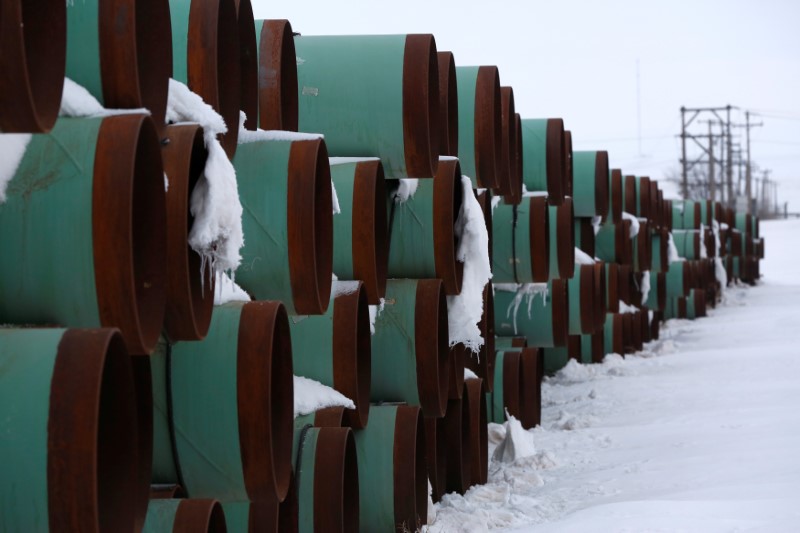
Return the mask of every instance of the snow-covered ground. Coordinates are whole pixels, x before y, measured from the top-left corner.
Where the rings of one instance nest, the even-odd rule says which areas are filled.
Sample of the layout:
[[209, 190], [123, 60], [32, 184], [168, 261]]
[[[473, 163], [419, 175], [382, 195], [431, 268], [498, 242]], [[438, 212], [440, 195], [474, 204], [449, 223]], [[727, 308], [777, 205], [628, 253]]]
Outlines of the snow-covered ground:
[[[725, 531], [800, 532], [800, 267], [800, 221], [775, 221], [760, 225], [766, 240], [766, 259], [762, 264], [762, 281], [755, 287], [729, 288], [723, 304], [698, 321], [672, 320], [662, 330], [660, 340], [647, 345], [642, 353], [630, 357], [608, 356], [603, 364], [583, 367], [573, 363], [543, 386], [543, 426], [529, 431], [536, 453], [510, 464], [491, 463], [489, 484], [471, 489], [465, 496], [449, 495], [435, 509], [436, 519], [429, 528], [430, 532], [505, 530], [521, 532], [710, 532]], [[504, 426], [490, 425], [490, 455], [505, 433]]]

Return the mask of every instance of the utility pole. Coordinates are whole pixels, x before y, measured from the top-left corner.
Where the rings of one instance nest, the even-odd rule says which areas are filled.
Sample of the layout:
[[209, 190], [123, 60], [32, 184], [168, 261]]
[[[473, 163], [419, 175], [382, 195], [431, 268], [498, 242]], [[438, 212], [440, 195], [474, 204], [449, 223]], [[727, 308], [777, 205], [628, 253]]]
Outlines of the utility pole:
[[[733, 203], [732, 182], [732, 137], [730, 119], [730, 113], [734, 106], [729, 105], [725, 107], [713, 107], [693, 108], [681, 107], [681, 160], [681, 194], [684, 199], [689, 199], [690, 195], [689, 173], [696, 164], [709, 163], [709, 194], [716, 196], [718, 191], [722, 202]], [[689, 127], [695, 122], [709, 122], [709, 133], [690, 133]], [[689, 156], [687, 150], [687, 139], [693, 141], [702, 152], [700, 156], [695, 158]], [[715, 138], [722, 138], [721, 152], [718, 158], [714, 153], [714, 146]], [[717, 189], [716, 172], [713, 167], [717, 162], [720, 166], [720, 185]], [[711, 121], [696, 120], [700, 114], [711, 114]], [[717, 134], [713, 133], [712, 123], [719, 124], [721, 131]], [[699, 139], [708, 139], [707, 143], [701, 143]], [[727, 158], [725, 153], [727, 147]]]
[[728, 203], [729, 207], [735, 207], [735, 201], [733, 191], [732, 174], [732, 144], [731, 123], [730, 116], [732, 107], [730, 104], [726, 106], [727, 118], [726, 122], [727, 128], [727, 177]]
[[714, 137], [712, 133], [712, 121], [708, 120], [708, 130], [709, 144], [708, 148], [709, 160], [709, 169], [708, 173], [709, 187], [709, 195], [712, 202], [716, 202], [716, 192], [714, 172], [715, 163], [714, 152]]
[[688, 171], [686, 155], [686, 126], [687, 126], [685, 118], [686, 108], [682, 106], [680, 109], [681, 113], [681, 135], [682, 155], [681, 159], [682, 169], [681, 193], [683, 200], [688, 199]]
[[745, 111], [745, 124], [735, 124], [732, 126], [745, 128], [746, 140], [746, 155], [745, 178], [745, 195], [747, 199], [747, 214], [751, 213], [753, 204], [752, 171], [750, 132], [751, 128], [764, 126], [764, 122], [754, 123], [750, 122], [750, 111]]

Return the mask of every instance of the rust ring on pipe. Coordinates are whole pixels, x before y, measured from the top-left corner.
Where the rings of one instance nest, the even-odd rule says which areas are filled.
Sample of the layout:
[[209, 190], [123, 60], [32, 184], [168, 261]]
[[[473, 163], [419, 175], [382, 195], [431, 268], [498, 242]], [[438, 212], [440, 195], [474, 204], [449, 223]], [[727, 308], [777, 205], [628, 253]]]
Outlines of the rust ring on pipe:
[[575, 245], [592, 258], [595, 258], [595, 236], [591, 218], [587, 217], [580, 217], [575, 219], [580, 225], [580, 242], [576, 242]]
[[623, 205], [623, 182], [622, 171], [619, 169], [611, 169], [610, 174], [610, 185], [609, 189], [610, 199], [610, 209], [611, 221], [616, 223], [622, 219]]
[[669, 250], [668, 252], [669, 233], [667, 229], [663, 228], [658, 231], [660, 235], [659, 242], [659, 254], [661, 262], [658, 267], [661, 272], [666, 272], [669, 267]]
[[693, 257], [696, 258], [700, 258], [700, 253], [701, 247], [700, 245], [701, 241], [699, 232], [691, 234], [692, 243]]
[[431, 496], [433, 502], [439, 502], [446, 492], [447, 461], [448, 449], [448, 443], [445, 438], [444, 433], [444, 417], [424, 417], [426, 452], [427, 473], [431, 486]]
[[297, 131], [299, 120], [298, 89], [296, 55], [292, 27], [288, 20], [264, 20], [262, 24], [258, 54], [258, 99], [259, 125], [261, 129]]
[[663, 211], [663, 217], [667, 231], [673, 231], [672, 217], [671, 213], [672, 213], [672, 200], [664, 200], [663, 205], [664, 206]]
[[666, 275], [666, 272], [658, 272], [656, 280], [657, 302], [657, 309], [654, 311], [662, 311], [665, 309], [667, 300]]
[[462, 397], [468, 397], [470, 424], [470, 434], [472, 455], [470, 459], [471, 463], [470, 469], [472, 481], [471, 485], [485, 484], [488, 477], [488, 426], [485, 396], [486, 392], [484, 380], [472, 378], [465, 381], [465, 391]]
[[609, 269], [606, 275], [607, 279], [607, 312], [612, 313], [619, 313], [619, 302], [621, 298], [620, 293], [619, 281], [620, 277], [619, 270], [619, 264], [615, 263], [607, 263]]
[[609, 195], [610, 183], [609, 157], [607, 151], [597, 151], [595, 157], [595, 208], [597, 215], [605, 219], [609, 210]]
[[580, 363], [582, 355], [581, 350], [581, 335], [569, 335], [567, 345], [567, 352], [568, 358]]
[[612, 324], [612, 348], [615, 353], [622, 355], [624, 355], [625, 352], [623, 315], [617, 313], [613, 313]]
[[692, 267], [691, 262], [685, 261], [680, 264], [683, 269], [683, 296], [688, 296], [689, 293], [693, 285], [692, 279], [693, 277], [693, 271]]
[[643, 343], [647, 343], [652, 341], [651, 333], [649, 325], [649, 313], [645, 308], [639, 313], [640, 323], [641, 338]]
[[480, 66], [477, 75], [475, 93], [474, 125], [476, 181], [481, 188], [497, 190], [501, 182], [500, 175], [503, 171], [502, 164], [502, 105], [499, 72], [496, 66]]
[[516, 150], [518, 145], [516, 137], [515, 104], [514, 97], [513, 88], [509, 87], [500, 87], [501, 101], [501, 147], [499, 160], [498, 177], [498, 186], [496, 190], [498, 195], [512, 195], [513, 176], [517, 173], [516, 164]]
[[236, 9], [233, 0], [191, 1], [189, 18], [187, 57], [188, 86], [221, 115], [228, 128], [228, 132], [221, 136], [220, 141], [228, 157], [232, 159], [236, 151], [239, 128], [239, 115], [241, 92], [240, 52], [239, 33]]
[[563, 189], [566, 196], [573, 197], [573, 169], [572, 156], [573, 152], [572, 143], [571, 131], [565, 129], [564, 136], [564, 154], [565, 168]]
[[594, 265], [580, 265], [580, 311], [581, 333], [586, 334], [594, 333], [596, 320], [595, 317], [596, 305], [595, 300], [595, 270]]
[[633, 283], [632, 282], [632, 268], [628, 265], [619, 265], [618, 270], [618, 287], [619, 300], [628, 305], [632, 305], [632, 298], [631, 291]]
[[694, 299], [695, 313], [696, 317], [703, 317], [707, 316], [707, 312], [706, 297], [705, 292], [701, 290], [695, 290], [694, 295]]
[[631, 222], [628, 220], [621, 220], [614, 225], [615, 234], [614, 235], [615, 259], [618, 264], [630, 264], [631, 258], [627, 251], [630, 246], [630, 228]]
[[687, 312], [686, 297], [677, 297], [677, 317], [683, 319], [687, 318]]
[[520, 422], [525, 429], [533, 428], [541, 423], [541, 385], [544, 373], [543, 350], [535, 348], [523, 348], [520, 354]]
[[444, 51], [437, 53], [439, 77], [439, 125], [439, 155], [458, 156], [458, 101], [457, 80], [453, 52]]
[[[693, 229], [699, 230], [702, 223], [702, 211], [700, 202], [694, 202], [693, 207]], [[750, 226], [748, 223], [748, 229]]]
[[552, 281], [551, 291], [552, 303], [552, 326], [554, 346], [559, 347], [567, 346], [569, 313], [568, 286], [564, 280], [556, 279]]
[[505, 351], [503, 355], [503, 377], [502, 382], [503, 392], [503, 401], [505, 410], [511, 415], [519, 419], [521, 416], [521, 388], [520, 351]]
[[637, 259], [639, 271], [647, 271], [651, 270], [652, 264], [652, 236], [651, 225], [649, 221], [645, 220], [640, 222], [640, 229], [636, 237], [637, 239]]
[[635, 184], [636, 178], [632, 175], [625, 175], [623, 182], [623, 194], [624, 200], [623, 207], [623, 211], [638, 217], [638, 214], [636, 207], [636, 189]]
[[633, 341], [632, 343], [634, 347], [635, 351], [641, 351], [643, 348], [643, 342], [640, 325], [641, 319], [640, 317], [641, 311], [638, 311], [634, 313], [629, 313], [631, 322], [631, 333]]
[[651, 182], [649, 177], [639, 177], [639, 204], [640, 208], [636, 215], [642, 218], [651, 218], [652, 213], [650, 209], [651, 202], [650, 195], [650, 184]]
[[346, 422], [345, 415], [347, 410], [341, 406], [334, 406], [331, 407], [320, 409], [314, 412], [314, 427], [346, 427]]
[[264, 522], [269, 529], [274, 522], [272, 521], [273, 513], [277, 513], [277, 529], [273, 530], [277, 533], [299, 533], [299, 502], [297, 490], [297, 480], [293, 473], [291, 480], [289, 491], [285, 499], [281, 503], [276, 500], [266, 501], [263, 505], [259, 504], [259, 507], [263, 509], [264, 515]]
[[462, 343], [458, 343], [450, 348], [450, 373], [448, 395], [448, 399], [461, 399], [463, 391], [465, 361], [467, 356], [466, 352], [466, 348]]
[[449, 388], [449, 368], [450, 362], [447, 307], [442, 281], [434, 278], [433, 280], [419, 280], [417, 284], [415, 315], [415, 345], [418, 389], [421, 407], [427, 416], [444, 416]]
[[440, 121], [440, 107], [439, 70], [436, 44], [433, 34], [410, 34], [406, 36], [404, 56], [402, 98], [403, 108], [403, 131], [405, 162], [409, 176], [422, 178], [436, 175], [439, 156]]
[[0, 12], [0, 73], [0, 92], [3, 96], [0, 111], [0, 133], [37, 133], [50, 131], [58, 116], [62, 95], [66, 62], [66, 4], [60, 0], [4, 0]]
[[132, 368], [136, 398], [137, 420], [138, 433], [137, 438], [137, 450], [139, 466], [137, 470], [136, 511], [136, 517], [134, 531], [139, 531], [143, 528], [151, 492], [150, 484], [152, 477], [153, 449], [153, 386], [150, 356], [130, 356]]
[[485, 189], [479, 192], [477, 189], [472, 189], [480, 206], [483, 214], [488, 236], [488, 245], [490, 265], [490, 268], [493, 260], [491, 252], [493, 244], [492, 233], [493, 233], [492, 200], [491, 190]]
[[161, 130], [164, 124], [168, 97], [168, 83], [172, 73], [173, 61], [171, 44], [172, 38], [169, 4], [160, 0], [111, 0], [98, 3], [100, 69], [105, 107], [129, 109], [146, 108], [150, 111], [157, 128]]
[[484, 341], [477, 356], [471, 353], [466, 353], [465, 367], [471, 370], [479, 377], [483, 379], [484, 385], [488, 392], [492, 392], [493, 388], [486, 385], [493, 384], [494, 378], [494, 365], [496, 356], [495, 345], [493, 288], [490, 281], [484, 288], [483, 293], [483, 314], [480, 322], [478, 326]]
[[455, 295], [460, 293], [463, 274], [463, 263], [456, 259], [458, 244], [454, 229], [462, 205], [464, 190], [461, 181], [461, 167], [457, 159], [440, 161], [434, 180], [433, 212], [434, 258], [436, 274], [443, 281], [446, 294]]
[[564, 185], [566, 168], [564, 144], [564, 129], [563, 120], [559, 118], [547, 119], [546, 134], [546, 163], [547, 181], [548, 201], [550, 205], [559, 205], [563, 202], [565, 194]]
[[227, 531], [224, 513], [221, 505], [217, 500], [207, 499], [187, 499], [180, 502], [176, 511], [174, 522], [173, 531], [177, 532], [224, 533]]
[[319, 430], [314, 465], [314, 512], [314, 531], [353, 533], [358, 530], [359, 514], [359, 494], [358, 471], [355, 442], [350, 428], [340, 428], [326, 427]]
[[104, 327], [119, 327], [130, 354], [147, 355], [155, 348], [164, 320], [166, 300], [166, 214], [163, 169], [159, 142], [153, 122], [148, 115], [132, 114], [109, 117], [103, 120], [99, 130], [94, 165], [92, 215], [95, 280], [100, 321]]
[[203, 339], [209, 328], [213, 307], [215, 284], [215, 275], [203, 276], [200, 257], [188, 244], [188, 235], [193, 223], [189, 202], [191, 192], [203, 173], [207, 156], [201, 127], [195, 124], [167, 125], [166, 136], [170, 142], [162, 146], [162, 152], [165, 172], [169, 181], [169, 187], [166, 193], [167, 223], [167, 296], [164, 328], [166, 335], [171, 342]]
[[601, 328], [592, 335], [591, 342], [591, 355], [592, 363], [602, 363], [605, 356], [605, 333], [603, 328]]
[[574, 207], [571, 197], [566, 197], [556, 209], [557, 225], [556, 232], [558, 240], [557, 244], [558, 266], [560, 277], [565, 280], [573, 277], [575, 264], [575, 248], [574, 225], [573, 221], [574, 217]]
[[514, 156], [514, 163], [513, 167], [514, 171], [510, 177], [511, 193], [504, 196], [504, 203], [512, 205], [519, 205], [522, 201], [523, 165], [523, 145], [522, 134], [521, 117], [519, 113], [515, 113], [514, 122], [516, 145], [513, 150]]
[[394, 482], [394, 508], [395, 524], [397, 528], [414, 528], [425, 523], [427, 519], [427, 471], [425, 451], [425, 439], [422, 413], [420, 409], [414, 406], [400, 405], [397, 409], [394, 433], [395, 437], [393, 454], [394, 460], [393, 466]]
[[455, 492], [463, 495], [469, 487], [471, 480], [471, 452], [470, 429], [469, 396], [462, 393], [462, 399], [449, 399], [446, 415], [443, 419], [444, 439], [447, 444], [445, 488], [446, 492]]
[[[529, 227], [530, 240], [529, 245], [530, 261], [532, 269], [532, 278], [534, 282], [547, 282], [549, 278], [550, 247], [549, 240], [549, 216], [547, 202], [546, 198], [542, 196], [534, 196], [529, 199], [530, 204]], [[520, 243], [520, 246], [524, 248], [524, 243]]]
[[622, 328], [623, 334], [622, 339], [623, 349], [622, 356], [636, 352], [634, 344], [633, 333], [632, 313], [624, 313], [620, 315], [622, 319]]
[[287, 314], [283, 304], [277, 301], [261, 301], [246, 303], [242, 308], [238, 336], [237, 395], [240, 435], [240, 444], [246, 490], [252, 501], [276, 498], [281, 501], [285, 498], [289, 488], [292, 464], [291, 457], [293, 437], [293, 409], [294, 395], [292, 374], [291, 341]]
[[656, 230], [661, 228], [662, 222], [661, 218], [662, 216], [662, 212], [660, 204], [661, 200], [659, 194], [659, 190], [657, 180], [651, 179], [649, 184], [650, 192], [649, 216]]
[[120, 334], [116, 329], [70, 329], [65, 332], [58, 346], [51, 383], [47, 432], [47, 482], [49, 526], [53, 531], [68, 527], [80, 531], [131, 531], [136, 524], [145, 522], [138, 496], [150, 486], [143, 486], [139, 470], [147, 468], [138, 454], [137, 408], [135, 387], [131, 362]]
[[602, 331], [605, 321], [605, 315], [607, 310], [606, 297], [606, 275], [605, 264], [599, 260], [593, 265], [594, 271], [594, 323], [593, 332]]
[[353, 187], [353, 209], [351, 231], [353, 276], [363, 281], [370, 305], [378, 305], [385, 294], [388, 265], [388, 253], [389, 239], [387, 226], [386, 185], [383, 167], [379, 160], [357, 162], [355, 169]]
[[[237, 13], [239, 58], [240, 66], [240, 108], [247, 116], [244, 127], [249, 130], [257, 130], [258, 122], [258, 105], [259, 101], [258, 80], [258, 44], [255, 31], [255, 24], [251, 0], [234, 0]], [[238, 120], [235, 126], [238, 127]]]
[[357, 290], [351, 293], [337, 296], [334, 300], [333, 325], [333, 380], [335, 389], [352, 400], [356, 407], [345, 411], [344, 425], [359, 429], [366, 427], [369, 414], [371, 378], [371, 337], [367, 296], [363, 283], [359, 282]]
[[295, 309], [298, 314], [323, 314], [329, 305], [332, 276], [333, 248], [332, 192], [327, 149], [323, 139], [291, 143], [288, 170], [288, 186], [287, 203], [288, 251], [292, 293]]
[[185, 490], [181, 485], [176, 484], [170, 485], [150, 485], [149, 499], [184, 499], [188, 497]]

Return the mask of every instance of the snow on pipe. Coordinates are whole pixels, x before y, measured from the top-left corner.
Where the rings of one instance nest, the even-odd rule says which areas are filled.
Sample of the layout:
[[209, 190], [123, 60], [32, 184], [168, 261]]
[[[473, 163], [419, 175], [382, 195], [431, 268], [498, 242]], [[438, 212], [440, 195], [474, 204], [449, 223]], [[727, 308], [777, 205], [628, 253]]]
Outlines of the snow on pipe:
[[366, 155], [380, 157], [387, 175], [393, 178], [430, 178], [436, 174], [439, 152], [439, 75], [435, 38], [429, 34], [337, 36], [297, 36], [294, 40], [297, 57], [299, 116], [299, 131], [323, 133], [332, 156]]
[[425, 430], [421, 411], [418, 407], [405, 405], [374, 405], [367, 428], [354, 432], [358, 460], [359, 512], [359, 526], [362, 531], [411, 531], [427, 522], [427, 471], [425, 451]]
[[493, 391], [486, 393], [487, 413], [489, 422], [502, 424], [506, 419], [506, 412], [515, 417], [520, 417], [520, 388], [520, 356], [521, 348], [508, 348], [496, 351], [496, 366], [494, 377]]
[[568, 333], [569, 302], [568, 297], [568, 284], [563, 280], [557, 279], [549, 282], [546, 294], [529, 295], [529, 299], [514, 292], [496, 291], [494, 298], [495, 332], [502, 336], [521, 335], [526, 337], [528, 346], [543, 347], [566, 346]]
[[0, 92], [3, 96], [0, 106], [0, 133], [42, 133], [51, 130], [58, 116], [64, 80], [66, 49], [66, 8], [63, 0], [4, 0], [0, 9], [0, 71], [4, 73], [0, 78]]
[[672, 231], [673, 240], [677, 249], [679, 256], [687, 259], [694, 260], [700, 259], [701, 255], [701, 241], [702, 235], [699, 230], [679, 230], [677, 229]]
[[[258, 125], [259, 111], [259, 91], [258, 74], [259, 68], [258, 55], [259, 47], [251, 0], [235, 0], [235, 4], [237, 15], [240, 82], [240, 110], [244, 112], [247, 118], [243, 126], [248, 130], [256, 130]], [[236, 127], [235, 123], [229, 127]]]
[[291, 315], [323, 314], [328, 307], [331, 288], [333, 252], [332, 191], [327, 150], [323, 139], [298, 141], [260, 141], [241, 145], [233, 162], [236, 172], [240, 197], [244, 210], [242, 221], [245, 243], [241, 251], [242, 263], [236, 273], [236, 282], [254, 298], [281, 300]]
[[484, 381], [484, 386], [490, 393], [493, 385], [495, 354], [495, 350], [497, 339], [495, 335], [494, 298], [494, 290], [490, 281], [484, 288], [483, 297], [483, 314], [479, 326], [484, 343], [481, 347], [478, 355], [467, 353], [466, 356], [465, 367], [469, 369]]
[[465, 346], [461, 343], [450, 347], [450, 359], [449, 378], [448, 399], [460, 399], [463, 392], [464, 372], [466, 364], [466, 359], [473, 355], [467, 355]]
[[136, 446], [139, 465], [137, 472], [135, 504], [136, 508], [136, 518], [133, 531], [140, 531], [143, 526], [151, 493], [151, 489], [153, 446], [153, 396], [151, 363], [149, 355], [140, 355], [138, 356], [130, 356], [135, 392], [137, 420], [137, 433]]
[[146, 108], [150, 111], [157, 129], [162, 132], [165, 122], [169, 79], [173, 71], [173, 58], [171, 44], [170, 12], [175, 3], [164, 0], [86, 0], [79, 2], [67, 2], [67, 39], [66, 76], [85, 88], [107, 108], [132, 109]]
[[516, 151], [519, 147], [516, 137], [517, 132], [515, 118], [516, 114], [513, 87], [500, 87], [501, 99], [501, 136], [502, 140], [498, 168], [498, 185], [495, 189], [498, 195], [511, 196], [516, 182], [515, 176], [517, 172], [517, 156]]
[[195, 124], [168, 125], [164, 135], [170, 141], [162, 146], [164, 170], [170, 182], [166, 192], [167, 220], [167, 295], [164, 328], [166, 336], [172, 341], [201, 340], [207, 333], [212, 313], [216, 278], [202, 265], [200, 256], [188, 246], [188, 235], [193, 223], [193, 218], [190, 213], [190, 195], [202, 175], [207, 154], [203, 139], [203, 129]]
[[426, 416], [440, 417], [444, 415], [449, 388], [449, 367], [450, 362], [447, 309], [443, 285], [440, 279], [410, 280], [388, 280], [385, 307], [376, 319], [375, 333], [372, 337], [372, 360], [371, 401], [407, 402], [412, 405], [419, 405]]
[[578, 265], [573, 276], [566, 281], [568, 285], [569, 305], [568, 329], [569, 335], [592, 334], [595, 330], [596, 322], [594, 314], [596, 310], [594, 280], [595, 282], [595, 270], [594, 265]]
[[623, 314], [609, 312], [606, 315], [606, 320], [604, 326], [604, 353], [611, 353], [624, 354], [625, 351], [623, 325]]
[[524, 199], [519, 206], [500, 204], [493, 209], [492, 232], [493, 283], [524, 283], [548, 281], [550, 273], [550, 219], [546, 197], [534, 196]]
[[439, 155], [458, 156], [458, 88], [455, 63], [453, 53], [448, 51], [442, 51], [437, 54], [438, 62], [439, 106]]
[[600, 261], [593, 264], [594, 272], [594, 309], [593, 313], [594, 319], [594, 323], [593, 328], [594, 332], [602, 331], [605, 321], [605, 315], [607, 311], [607, 276], [605, 263]]
[[595, 216], [606, 217], [609, 209], [609, 164], [607, 151], [574, 151], [572, 155], [573, 181], [573, 191], [572, 195], [576, 217], [586, 217], [590, 218]]
[[543, 349], [535, 348], [522, 348], [520, 355], [520, 379], [521, 383], [520, 398], [520, 421], [523, 427], [527, 429], [540, 425], [542, 404], [541, 397], [541, 385], [544, 374], [544, 354]]
[[44, 529], [61, 530], [67, 526], [80, 531], [130, 531], [144, 520], [138, 498], [146, 489], [137, 473], [146, 467], [137, 450], [137, 413], [136, 394], [130, 358], [118, 329], [4, 329], [0, 335], [0, 417], [4, 437], [0, 442], [4, 483], [0, 483], [0, 528], [4, 531], [38, 531]]
[[446, 462], [444, 486], [447, 493], [454, 492], [462, 495], [469, 489], [472, 479], [471, 471], [473, 450], [470, 417], [471, 404], [469, 394], [462, 393], [461, 398], [448, 400], [447, 410], [443, 419], [444, 439], [446, 443]]
[[293, 388], [290, 333], [286, 311], [280, 302], [237, 302], [216, 307], [207, 337], [202, 341], [162, 344], [152, 356], [154, 383], [154, 437], [153, 482], [158, 483], [180, 483], [192, 497], [211, 497], [224, 501], [260, 501], [273, 498], [284, 499], [288, 491], [291, 472]]
[[653, 235], [651, 229], [651, 224], [649, 220], [640, 220], [640, 230], [632, 240], [632, 250], [633, 268], [635, 272], [642, 272], [651, 270], [652, 266], [653, 246]]
[[456, 73], [458, 88], [458, 155], [464, 174], [470, 176], [474, 187], [497, 190], [501, 183], [501, 175], [504, 171], [503, 164], [502, 99], [500, 85], [499, 72], [496, 66], [456, 66]]
[[558, 205], [548, 205], [549, 231], [549, 279], [568, 279], [572, 277], [575, 267], [575, 251], [574, 218], [573, 203], [571, 198], [567, 197]]
[[609, 175], [609, 184], [608, 188], [609, 194], [609, 200], [608, 211], [603, 220], [606, 222], [618, 222], [622, 220], [623, 204], [623, 182], [622, 171], [619, 169], [611, 169]]
[[368, 303], [364, 284], [358, 281], [335, 283], [335, 290], [325, 315], [309, 316], [289, 322], [292, 339], [292, 354], [294, 374], [312, 379], [333, 388], [354, 402], [356, 409], [347, 409], [344, 425], [362, 429], [368, 422], [370, 403], [371, 359], [371, 340]]
[[449, 443], [445, 434], [445, 416], [441, 417], [424, 417], [425, 439], [425, 452], [428, 480], [430, 484], [431, 495], [431, 499], [434, 503], [438, 503], [446, 492], [448, 449]]
[[415, 193], [404, 201], [392, 198], [402, 182], [398, 180], [388, 180], [387, 187], [391, 204], [388, 224], [389, 230], [388, 277], [393, 278], [438, 278], [442, 280], [446, 294], [455, 295], [460, 293], [464, 264], [456, 259], [458, 239], [455, 233], [455, 226], [463, 200], [463, 188], [461, 182], [461, 168], [457, 160], [440, 161], [435, 178], [419, 180]]
[[155, 533], [189, 531], [200, 533], [224, 533], [229, 530], [226, 526], [226, 515], [221, 504], [216, 499], [193, 499], [156, 499], [150, 500], [147, 510], [147, 516], [142, 533]]
[[260, 129], [298, 131], [298, 86], [296, 54], [292, 28], [289, 20], [259, 20], [254, 23], [258, 49], [258, 121]]
[[5, 245], [0, 263], [0, 323], [61, 324], [70, 327], [119, 327], [131, 354], [148, 354], [156, 344], [163, 324], [166, 295], [166, 216], [163, 168], [158, 138], [152, 120], [146, 115], [132, 114], [92, 119], [61, 119], [50, 133], [33, 136], [17, 171], [7, 187], [7, 200], [0, 209], [0, 240]]
[[558, 117], [548, 119], [523, 119], [521, 123], [522, 129], [523, 151], [523, 183], [528, 191], [546, 191], [548, 195], [548, 201], [550, 205], [560, 205], [564, 199], [565, 195], [564, 187], [566, 167], [564, 144], [564, 129], [563, 120]]
[[591, 217], [578, 217], [577, 214], [573, 221], [575, 241], [575, 246], [585, 253], [591, 258], [595, 258], [595, 235]]
[[618, 222], [607, 222], [602, 225], [595, 237], [595, 248], [596, 256], [600, 259], [609, 262], [615, 262], [619, 264], [631, 264], [632, 260], [632, 240], [630, 237], [630, 230], [631, 222], [628, 220], [621, 220]]
[[563, 187], [565, 196], [573, 197], [574, 172], [573, 161], [573, 152], [571, 131], [565, 129], [564, 136], [564, 154], [565, 165], [564, 182]]
[[469, 459], [470, 485], [478, 485], [485, 484], [488, 479], [488, 431], [487, 404], [485, 400], [487, 392], [482, 379], [470, 378], [465, 381], [465, 388], [462, 398], [466, 398], [468, 416], [470, 447], [471, 453]]
[[[227, 132], [221, 136], [220, 141], [228, 157], [232, 159], [237, 149], [239, 114], [241, 106], [242, 82], [238, 12], [235, 0], [169, 0], [172, 28], [173, 78], [187, 85], [191, 91], [197, 94], [222, 117], [227, 127]], [[163, 54], [163, 47], [159, 47], [159, 53]]]

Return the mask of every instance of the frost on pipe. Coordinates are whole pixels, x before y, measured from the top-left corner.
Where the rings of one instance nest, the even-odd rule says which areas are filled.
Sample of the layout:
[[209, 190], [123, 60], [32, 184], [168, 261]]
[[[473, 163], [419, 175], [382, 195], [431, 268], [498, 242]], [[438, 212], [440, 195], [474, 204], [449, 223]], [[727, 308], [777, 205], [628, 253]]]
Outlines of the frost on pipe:
[[439, 155], [458, 156], [458, 93], [455, 62], [451, 51], [438, 52], [439, 92]]
[[367, 296], [362, 282], [335, 282], [335, 291], [325, 314], [289, 321], [293, 339], [292, 354], [294, 373], [317, 381], [338, 391], [355, 404], [355, 409], [346, 409], [344, 424], [357, 429], [365, 427], [369, 416], [371, 372], [371, 340]]
[[468, 397], [468, 403], [471, 449], [472, 453], [470, 459], [471, 485], [486, 484], [488, 477], [488, 436], [487, 431], [488, 421], [487, 414], [486, 389], [484, 385], [484, 380], [472, 378], [465, 381], [465, 390], [462, 397]]
[[501, 128], [502, 140], [498, 168], [498, 183], [495, 189], [497, 195], [510, 196], [515, 181], [514, 177], [516, 172], [517, 154], [518, 145], [516, 137], [517, 132], [515, 119], [516, 115], [513, 88], [509, 87], [500, 87], [501, 99]]
[[283, 301], [289, 313], [300, 315], [325, 313], [330, 299], [333, 248], [332, 193], [329, 162], [325, 142], [320, 139], [304, 141], [261, 141], [241, 145], [234, 160], [244, 214], [242, 220], [245, 244], [241, 251], [242, 263], [236, 273], [236, 282], [256, 299], [274, 299]]
[[201, 256], [188, 246], [188, 236], [194, 220], [190, 212], [190, 194], [201, 177], [206, 164], [207, 154], [203, 140], [203, 129], [194, 124], [167, 126], [165, 136], [170, 142], [162, 146], [164, 169], [169, 185], [166, 192], [167, 212], [167, 299], [164, 332], [171, 341], [203, 339], [208, 329], [213, 307], [216, 276], [202, 269]]
[[131, 354], [148, 354], [155, 345], [163, 325], [166, 284], [166, 236], [164, 179], [158, 139], [151, 119], [147, 115], [134, 114], [92, 119], [61, 119], [51, 133], [33, 136], [14, 178], [8, 184], [6, 201], [0, 211], [0, 239], [5, 245], [0, 263], [0, 322], [42, 324], [61, 324], [72, 327], [119, 327]]
[[292, 27], [288, 20], [259, 20], [255, 22], [256, 35], [258, 43], [258, 71], [257, 69], [259, 126], [263, 130], [279, 130], [298, 131], [298, 91], [297, 64]]
[[338, 163], [334, 157], [331, 161], [331, 177], [337, 192], [341, 213], [333, 218], [333, 269], [339, 280], [363, 280], [369, 305], [378, 305], [385, 294], [387, 273], [388, 251], [387, 216], [387, 196], [383, 168], [379, 159]]
[[315, 36], [296, 36], [294, 42], [297, 58], [299, 117], [299, 131], [324, 133], [330, 153], [335, 156], [375, 156], [381, 159], [387, 176], [394, 178], [429, 178], [435, 176], [439, 154], [439, 74], [435, 39], [431, 34], [411, 34], [407, 35]]
[[460, 66], [455, 68], [458, 81], [458, 156], [465, 174], [471, 177], [474, 187], [497, 189], [500, 182], [499, 175], [503, 170], [502, 165], [502, 117], [499, 73], [496, 66]]
[[0, 73], [0, 94], [4, 95], [0, 103], [0, 133], [37, 133], [50, 131], [58, 117], [64, 80], [66, 49], [66, 9], [64, 0], [4, 0], [0, 9]]
[[147, 516], [142, 533], [158, 533], [172, 531], [190, 531], [198, 533], [223, 533], [227, 532], [225, 513], [221, 504], [216, 499], [154, 499], [150, 501], [147, 511]]
[[548, 201], [550, 205], [560, 205], [564, 199], [565, 195], [564, 187], [566, 167], [564, 143], [564, 129], [563, 120], [559, 118], [548, 119], [522, 119], [523, 150], [523, 182], [528, 191], [546, 191], [548, 195]]
[[147, 491], [149, 483], [137, 474], [147, 467], [137, 451], [138, 430], [136, 396], [130, 359], [118, 331], [114, 329], [38, 329], [4, 329], [0, 335], [0, 414], [4, 437], [0, 442], [4, 479], [15, 481], [0, 486], [0, 529], [11, 531], [31, 531], [64, 529], [65, 524], [80, 531], [130, 531], [144, 520], [144, 507], [137, 502], [138, 496]]
[[576, 151], [572, 153], [573, 187], [572, 195], [576, 217], [591, 217], [598, 216], [606, 218], [609, 208], [609, 186], [610, 176], [608, 156], [608, 151]]
[[237, 18], [237, 7], [234, 0], [169, 0], [172, 29], [173, 78], [185, 84], [221, 115], [227, 127], [227, 132], [221, 136], [220, 141], [228, 157], [232, 159], [237, 149], [239, 114], [241, 103], [241, 84], [239, 26]]

